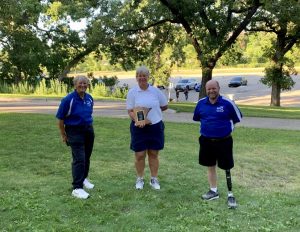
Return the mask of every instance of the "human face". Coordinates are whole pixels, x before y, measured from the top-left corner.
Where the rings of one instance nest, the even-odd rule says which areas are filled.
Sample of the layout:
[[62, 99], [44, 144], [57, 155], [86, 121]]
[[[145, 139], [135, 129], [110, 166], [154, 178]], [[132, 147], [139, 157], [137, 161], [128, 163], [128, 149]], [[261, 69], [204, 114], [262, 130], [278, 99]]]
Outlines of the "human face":
[[209, 98], [210, 101], [214, 103], [217, 99], [219, 95], [220, 88], [218, 82], [217, 82], [213, 80], [206, 82], [206, 93]]
[[88, 86], [88, 82], [84, 79], [79, 79], [75, 85], [75, 88], [77, 92], [80, 96], [83, 96], [86, 91]]
[[140, 88], [144, 90], [146, 90], [148, 87], [148, 75], [144, 73], [139, 73], [138, 75], [137, 73], [136, 79]]

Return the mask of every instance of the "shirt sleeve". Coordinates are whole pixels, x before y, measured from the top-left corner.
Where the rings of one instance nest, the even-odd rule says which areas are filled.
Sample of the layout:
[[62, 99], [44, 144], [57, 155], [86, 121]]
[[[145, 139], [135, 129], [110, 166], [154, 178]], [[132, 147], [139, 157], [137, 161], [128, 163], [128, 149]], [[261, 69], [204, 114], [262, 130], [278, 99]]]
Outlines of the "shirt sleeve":
[[168, 105], [168, 102], [166, 96], [158, 89], [157, 89], [160, 106], [164, 106]]
[[57, 112], [56, 117], [57, 118], [61, 120], [64, 120], [66, 115], [67, 115], [68, 109], [69, 111], [69, 101], [65, 98], [62, 99]]
[[129, 90], [129, 91], [127, 95], [126, 102], [126, 109], [129, 110], [133, 109], [135, 107], [134, 94], [132, 90], [133, 89]]
[[234, 124], [235, 124], [241, 121], [242, 117], [242, 114], [240, 110], [235, 104], [234, 102], [231, 102], [230, 107], [231, 105], [231, 117]]
[[193, 116], [193, 120], [196, 121], [200, 121], [200, 112], [199, 107], [200, 109], [200, 103], [198, 102], [195, 108]]

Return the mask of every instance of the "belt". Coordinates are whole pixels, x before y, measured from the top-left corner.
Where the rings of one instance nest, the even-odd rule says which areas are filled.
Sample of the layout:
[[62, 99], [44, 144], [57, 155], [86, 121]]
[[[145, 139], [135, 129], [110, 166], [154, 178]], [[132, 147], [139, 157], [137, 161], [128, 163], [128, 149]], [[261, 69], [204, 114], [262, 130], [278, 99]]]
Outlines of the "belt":
[[230, 135], [223, 137], [219, 138], [215, 138], [203, 137], [206, 139], [213, 142], [216, 142], [225, 140], [231, 137], [231, 134], [228, 134]]
[[92, 127], [92, 124], [88, 125], [65, 125], [66, 128], [74, 128], [83, 129], [87, 129]]

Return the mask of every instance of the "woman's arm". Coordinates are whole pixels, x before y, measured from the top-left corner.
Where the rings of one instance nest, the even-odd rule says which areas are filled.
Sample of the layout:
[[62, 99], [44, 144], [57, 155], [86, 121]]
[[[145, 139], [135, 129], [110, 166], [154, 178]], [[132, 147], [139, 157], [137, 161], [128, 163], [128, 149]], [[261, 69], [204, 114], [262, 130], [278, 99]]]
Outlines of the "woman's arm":
[[160, 107], [162, 111], [164, 111], [168, 109], [168, 105], [164, 106], [162, 106]]
[[58, 122], [58, 126], [60, 131], [61, 137], [63, 142], [66, 143], [67, 140], [67, 136], [65, 130], [64, 124], [64, 120], [59, 119]]
[[133, 109], [129, 109], [128, 112], [128, 114], [132, 121], [135, 121], [134, 113]]

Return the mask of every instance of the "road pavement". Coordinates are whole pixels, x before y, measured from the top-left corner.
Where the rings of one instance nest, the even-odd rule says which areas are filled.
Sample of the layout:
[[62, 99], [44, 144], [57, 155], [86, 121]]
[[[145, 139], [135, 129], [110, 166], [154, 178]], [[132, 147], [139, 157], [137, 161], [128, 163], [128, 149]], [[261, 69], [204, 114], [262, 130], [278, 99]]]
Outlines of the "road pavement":
[[[50, 114], [55, 115], [60, 102], [60, 100], [50, 99], [40, 99], [18, 98], [4, 98], [0, 97], [0, 113], [10, 112], [27, 113], [35, 113]], [[237, 126], [245, 127], [258, 128], [272, 128], [277, 129], [296, 130], [300, 130], [300, 120], [292, 119], [259, 118], [257, 117], [244, 117], [241, 123], [237, 124]], [[94, 112], [94, 116], [110, 117], [119, 118], [128, 118], [127, 111], [126, 112], [125, 102], [117, 101], [95, 101]], [[164, 121], [169, 122], [192, 123], [199, 123], [192, 120], [192, 113], [177, 113], [169, 108], [168, 110], [163, 113]]]

